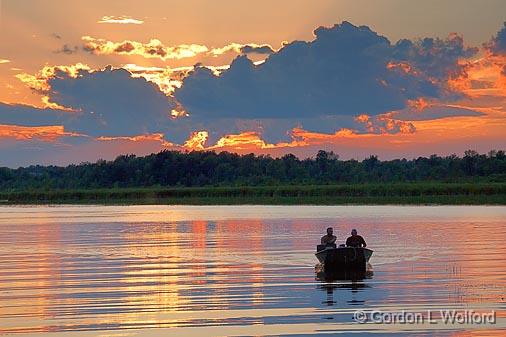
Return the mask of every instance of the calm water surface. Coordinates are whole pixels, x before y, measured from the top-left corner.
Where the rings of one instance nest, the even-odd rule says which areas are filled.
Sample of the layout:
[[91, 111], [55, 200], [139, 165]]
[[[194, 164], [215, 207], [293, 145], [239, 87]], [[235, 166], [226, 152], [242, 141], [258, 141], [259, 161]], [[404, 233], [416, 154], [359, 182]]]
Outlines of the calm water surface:
[[[121, 207], [85, 206], [57, 207], [0, 207], [0, 334], [75, 336], [202, 336], [327, 335], [331, 334], [378, 335], [396, 333], [400, 335], [506, 336], [506, 207], [427, 207], [363, 206], [326, 207], [306, 206], [128, 206]], [[330, 280], [315, 271], [314, 246], [329, 225], [333, 226], [341, 242], [352, 228], [357, 228], [375, 252], [371, 260], [374, 275], [358, 280]], [[468, 310], [483, 313], [495, 312], [495, 323], [479, 324], [443, 324], [439, 309]], [[356, 310], [422, 315], [424, 320], [416, 323], [357, 323], [353, 316]], [[427, 320], [429, 314], [434, 315], [432, 323]]]

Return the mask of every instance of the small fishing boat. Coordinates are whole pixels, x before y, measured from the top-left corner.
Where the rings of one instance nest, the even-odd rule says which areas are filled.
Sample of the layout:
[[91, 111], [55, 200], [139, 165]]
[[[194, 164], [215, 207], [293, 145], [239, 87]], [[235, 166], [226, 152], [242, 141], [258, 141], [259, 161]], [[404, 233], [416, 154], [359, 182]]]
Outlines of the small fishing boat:
[[345, 247], [341, 246], [339, 247], [324, 245], [317, 245], [317, 251], [315, 254], [320, 263], [324, 266], [325, 271], [355, 270], [366, 270], [367, 264], [373, 253], [372, 249], [365, 248]]

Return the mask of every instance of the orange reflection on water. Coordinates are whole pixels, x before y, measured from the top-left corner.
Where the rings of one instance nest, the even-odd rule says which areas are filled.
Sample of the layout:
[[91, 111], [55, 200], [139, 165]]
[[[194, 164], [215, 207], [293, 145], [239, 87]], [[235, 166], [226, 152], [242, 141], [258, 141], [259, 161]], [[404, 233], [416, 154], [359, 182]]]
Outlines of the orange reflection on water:
[[[422, 311], [446, 308], [476, 308], [482, 310], [497, 310], [498, 324], [494, 327], [455, 327], [458, 336], [484, 336], [492, 329], [505, 328], [506, 248], [505, 208], [330, 207], [322, 208], [223, 207], [212, 210], [207, 220], [202, 208], [177, 207], [161, 208], [146, 206], [146, 222], [142, 222], [142, 207], [93, 207], [88, 215], [80, 208], [40, 209], [33, 218], [15, 214], [11, 223], [7, 213], [0, 214], [0, 332], [67, 332], [71, 335], [120, 333], [125, 328], [133, 335], [165, 335], [169, 333], [234, 335], [242, 331], [247, 334], [315, 333], [319, 331], [372, 330], [381, 332], [422, 331], [449, 336], [454, 333], [441, 326], [364, 326], [355, 324], [351, 319], [353, 311], [359, 308]], [[314, 247], [328, 226], [333, 226], [341, 243], [351, 228], [357, 228], [375, 252], [371, 261], [374, 271], [373, 279], [329, 282], [315, 281]], [[40, 219], [53, 219], [44, 224]], [[197, 214], [204, 219], [193, 219]]]

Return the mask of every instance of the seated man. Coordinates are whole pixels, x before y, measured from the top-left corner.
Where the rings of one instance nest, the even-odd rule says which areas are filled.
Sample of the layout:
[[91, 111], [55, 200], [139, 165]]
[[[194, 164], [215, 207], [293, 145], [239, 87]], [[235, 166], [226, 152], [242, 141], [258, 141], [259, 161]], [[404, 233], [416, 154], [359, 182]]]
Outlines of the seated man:
[[351, 231], [351, 235], [346, 241], [346, 246], [351, 247], [365, 247], [367, 246], [365, 241], [362, 236], [358, 235], [356, 229], [354, 229]]
[[324, 245], [335, 245], [335, 243], [337, 239], [337, 237], [333, 235], [333, 229], [334, 228], [330, 227], [328, 228], [327, 229], [327, 234], [321, 238], [321, 244]]

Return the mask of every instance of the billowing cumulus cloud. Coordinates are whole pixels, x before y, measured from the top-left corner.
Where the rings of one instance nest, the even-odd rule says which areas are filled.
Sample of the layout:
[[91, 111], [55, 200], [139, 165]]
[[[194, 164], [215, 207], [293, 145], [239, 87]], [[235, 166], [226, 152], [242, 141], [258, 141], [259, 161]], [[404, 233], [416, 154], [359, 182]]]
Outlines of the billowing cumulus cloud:
[[[0, 124], [33, 125], [64, 125], [66, 130], [97, 136], [124, 136], [165, 131], [166, 125], [171, 121], [170, 112], [175, 106], [171, 99], [161, 92], [155, 84], [149, 82], [143, 78], [133, 78], [127, 70], [107, 68], [94, 71], [80, 69], [73, 73], [64, 68], [57, 68], [52, 71], [48, 71], [49, 75], [45, 77], [33, 77], [34, 89], [46, 96], [51, 108], [41, 109], [25, 106], [0, 104]], [[54, 107], [68, 107], [68, 112]]]
[[[199, 65], [184, 78], [181, 86], [175, 90], [174, 96], [190, 117], [180, 125], [208, 131], [208, 143], [218, 141], [227, 133], [241, 134], [250, 131], [257, 132], [269, 142], [289, 141], [292, 129], [301, 127], [312, 132], [332, 133], [343, 128], [354, 129], [358, 132], [387, 133], [415, 132], [415, 126], [392, 115], [384, 115], [388, 112], [410, 110], [408, 103], [423, 97], [431, 99], [453, 99], [457, 94], [449, 84], [450, 80], [465, 76], [468, 65], [465, 60], [478, 52], [473, 48], [466, 48], [461, 36], [454, 34], [445, 39], [402, 40], [394, 44], [366, 27], [359, 27], [346, 22], [329, 28], [321, 27], [315, 30], [315, 39], [310, 42], [295, 41], [272, 53], [263, 63], [255, 64], [244, 55], [236, 58], [229, 67], [218, 74], [206, 67]], [[473, 112], [446, 108], [445, 114], [441, 107], [417, 113], [418, 118], [424, 114], [451, 116], [469, 115]]]
[[[367, 27], [359, 27], [346, 23], [329, 28], [320, 27], [315, 32], [315, 39], [310, 42], [297, 41], [286, 45], [277, 52], [267, 45], [250, 45], [231, 44], [220, 49], [209, 49], [202, 45], [202, 52], [218, 54], [233, 50], [239, 53], [254, 52], [258, 48], [271, 50], [271, 54], [264, 63], [256, 64], [243, 55], [235, 59], [229, 67], [218, 70], [198, 65], [191, 70], [153, 67], [141, 67], [130, 64], [124, 66], [128, 71], [109, 68], [93, 72], [83, 65], [68, 67], [47, 67], [37, 76], [22, 74], [20, 79], [44, 95], [47, 106], [56, 110], [71, 109], [78, 118], [64, 122], [67, 129], [93, 135], [134, 135], [149, 132], [164, 132], [168, 138], [181, 144], [193, 133], [206, 129], [206, 140], [210, 143], [217, 142], [227, 134], [260, 133], [269, 143], [290, 140], [292, 129], [302, 127], [308, 131], [331, 133], [342, 128], [355, 129], [359, 132], [390, 133], [415, 131], [413, 126], [403, 122], [397, 115], [379, 116], [388, 112], [406, 110], [406, 104], [421, 97], [438, 98], [448, 94], [447, 80], [453, 76], [460, 76], [465, 70], [465, 64], [458, 61], [473, 54], [475, 50], [464, 47], [462, 38], [454, 33], [446, 39], [423, 39], [415, 42], [403, 40], [394, 45]], [[118, 43], [86, 37], [88, 42], [97, 44], [90, 48], [101, 53], [145, 53], [159, 57], [181, 57], [186, 53], [198, 52], [187, 45], [169, 49], [158, 41], [149, 44], [127, 41]], [[157, 88], [150, 86], [144, 79], [157, 84]], [[367, 122], [356, 116], [369, 116]], [[137, 85], [148, 90], [138, 92]]]
[[63, 73], [58, 74], [48, 82], [51, 88], [48, 95], [51, 101], [59, 105], [72, 107], [78, 116], [75, 121], [69, 122], [73, 129], [77, 129], [92, 135], [135, 135], [141, 133], [163, 131], [163, 125], [168, 122], [170, 110], [174, 107], [168, 98], [158, 88], [155, 84], [148, 82], [142, 78], [132, 78], [129, 72], [121, 69], [115, 70], [111, 68], [107, 68], [100, 71], [90, 72], [83, 71], [75, 78]]
[[142, 20], [133, 18], [129, 16], [104, 16], [96, 23], [103, 24], [134, 24], [139, 25], [144, 23], [144, 21]]
[[229, 69], [217, 76], [204, 67], [196, 68], [184, 81], [182, 87], [175, 92], [175, 96], [191, 115], [199, 118], [220, 117], [257, 118], [291, 118], [339, 115], [377, 114], [404, 108], [407, 100], [422, 97], [442, 97], [447, 90], [447, 79], [454, 74], [460, 74], [465, 70], [458, 62], [459, 58], [467, 57], [477, 51], [464, 48], [462, 38], [452, 34], [447, 40], [427, 39], [416, 42], [404, 40], [393, 46], [387, 39], [364, 26], [360, 27], [345, 22], [330, 28], [321, 27], [315, 30], [315, 39], [310, 42], [297, 41], [286, 45], [267, 59], [263, 64], [255, 65], [245, 56], [236, 57]]
[[[472, 109], [450, 103], [460, 94], [455, 83], [466, 77], [469, 67], [467, 59], [476, 53], [475, 49], [465, 47], [461, 36], [454, 34], [445, 39], [402, 40], [394, 44], [366, 27], [357, 27], [346, 22], [329, 28], [315, 29], [315, 39], [309, 42], [297, 41], [285, 45], [277, 51], [268, 45], [232, 43], [219, 49], [200, 45], [165, 46], [158, 40], [143, 43], [127, 40], [119, 43], [88, 37], [84, 38], [87, 50], [96, 54], [137, 55], [165, 60], [201, 56], [213, 58], [228, 53], [239, 56], [229, 65], [208, 67], [198, 64], [194, 67], [169, 68], [127, 64], [95, 70], [84, 64], [65, 66], [47, 66], [35, 75], [21, 73], [16, 77], [42, 97], [43, 109], [28, 106], [0, 104], [0, 123], [4, 128], [0, 136], [26, 144], [29, 140], [51, 142], [76, 145], [91, 144], [96, 151], [105, 144], [119, 151], [119, 144], [137, 149], [144, 143], [156, 148], [199, 149], [275, 150], [363, 140], [370, 136], [409, 136], [418, 133], [420, 122], [449, 117], [476, 117], [482, 115]], [[262, 54], [268, 56], [265, 61], [252, 62], [247, 54]]]

